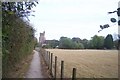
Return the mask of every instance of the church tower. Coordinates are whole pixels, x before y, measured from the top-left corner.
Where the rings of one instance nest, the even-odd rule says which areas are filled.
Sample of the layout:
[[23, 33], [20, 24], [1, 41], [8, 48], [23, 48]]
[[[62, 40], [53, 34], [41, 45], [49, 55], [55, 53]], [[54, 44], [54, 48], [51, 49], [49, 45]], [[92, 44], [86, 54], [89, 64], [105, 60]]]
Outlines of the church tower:
[[45, 31], [42, 33], [40, 33], [39, 42], [40, 45], [42, 46], [45, 42], [46, 38], [45, 40]]

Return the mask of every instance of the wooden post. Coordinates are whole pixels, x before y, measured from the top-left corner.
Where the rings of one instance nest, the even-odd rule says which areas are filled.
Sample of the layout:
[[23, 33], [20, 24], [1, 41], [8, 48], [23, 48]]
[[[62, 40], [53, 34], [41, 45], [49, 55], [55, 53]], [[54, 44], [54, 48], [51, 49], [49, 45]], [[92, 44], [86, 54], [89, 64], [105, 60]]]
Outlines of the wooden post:
[[47, 63], [47, 66], [49, 66], [48, 59], [48, 50], [47, 53], [46, 59]]
[[46, 62], [46, 49], [45, 51], [44, 57], [45, 59], [45, 64]]
[[56, 76], [57, 68], [57, 56], [55, 56], [55, 68], [54, 72], [55, 70], [54, 75], [54, 80], [56, 80], [57, 74]]
[[47, 52], [47, 57], [48, 69], [49, 67], [49, 52]]
[[45, 54], [46, 63], [47, 65], [47, 50]]
[[46, 51], [44, 49], [44, 55], [43, 53], [44, 57], [44, 61], [45, 59], [45, 55]]
[[61, 61], [61, 80], [63, 80], [64, 74], [64, 61]]
[[50, 69], [50, 63], [51, 65], [50, 60], [50, 52], [48, 53], [49, 55], [49, 71]]
[[76, 68], [73, 68], [72, 76], [72, 80], [76, 80]]
[[50, 72], [52, 77], [53, 77], [52, 72], [52, 67], [53, 61], [52, 63], [53, 57], [53, 53], [51, 53], [51, 65], [50, 69], [51, 67]]

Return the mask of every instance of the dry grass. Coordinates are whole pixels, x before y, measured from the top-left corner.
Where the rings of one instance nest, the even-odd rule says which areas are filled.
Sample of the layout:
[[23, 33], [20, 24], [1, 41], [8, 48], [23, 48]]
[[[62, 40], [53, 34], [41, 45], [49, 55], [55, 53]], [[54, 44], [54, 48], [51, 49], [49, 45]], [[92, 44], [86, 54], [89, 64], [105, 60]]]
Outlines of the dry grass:
[[[64, 74], [66, 78], [70, 78], [72, 74], [71, 75], [72, 71], [72, 68], [77, 68], [77, 77], [80, 78], [117, 78], [118, 76], [118, 51], [116, 50], [69, 50], [53, 49], [46, 49], [46, 50], [51, 52], [52, 54], [53, 52], [53, 55], [58, 57], [58, 68], [57, 75], [61, 74], [60, 73], [60, 61], [63, 60], [64, 60], [65, 64], [65, 71], [64, 69], [65, 74]], [[57, 77], [59, 77], [58, 75]]]

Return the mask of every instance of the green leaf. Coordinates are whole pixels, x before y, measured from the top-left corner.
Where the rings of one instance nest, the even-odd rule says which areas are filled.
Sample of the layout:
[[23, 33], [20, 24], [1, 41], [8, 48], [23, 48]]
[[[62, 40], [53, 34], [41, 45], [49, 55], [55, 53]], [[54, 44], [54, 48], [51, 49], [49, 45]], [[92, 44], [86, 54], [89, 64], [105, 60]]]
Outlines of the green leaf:
[[12, 11], [8, 11], [8, 14], [14, 14], [14, 12]]

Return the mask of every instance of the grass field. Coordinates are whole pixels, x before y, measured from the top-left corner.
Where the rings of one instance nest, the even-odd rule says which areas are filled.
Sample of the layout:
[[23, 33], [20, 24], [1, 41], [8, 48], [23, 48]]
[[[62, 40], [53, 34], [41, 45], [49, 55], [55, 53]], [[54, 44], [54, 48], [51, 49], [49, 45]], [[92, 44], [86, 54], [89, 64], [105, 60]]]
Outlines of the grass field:
[[59, 77], [60, 73], [60, 61], [63, 60], [64, 60], [64, 65], [65, 63], [64, 69], [65, 67], [64, 72], [64, 74], [66, 78], [70, 78], [72, 74], [72, 68], [77, 68], [77, 78], [118, 78], [118, 51], [116, 50], [70, 50], [54, 49], [46, 49], [46, 50], [51, 52], [52, 54], [53, 52], [53, 55], [58, 57], [58, 62], [57, 77]]

